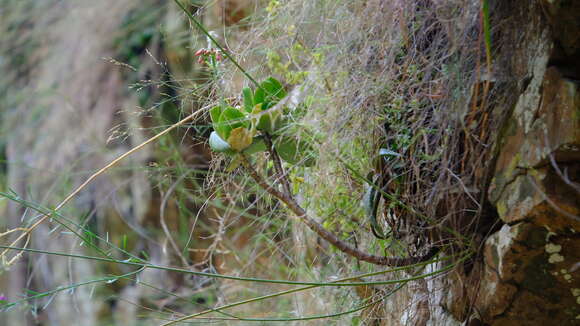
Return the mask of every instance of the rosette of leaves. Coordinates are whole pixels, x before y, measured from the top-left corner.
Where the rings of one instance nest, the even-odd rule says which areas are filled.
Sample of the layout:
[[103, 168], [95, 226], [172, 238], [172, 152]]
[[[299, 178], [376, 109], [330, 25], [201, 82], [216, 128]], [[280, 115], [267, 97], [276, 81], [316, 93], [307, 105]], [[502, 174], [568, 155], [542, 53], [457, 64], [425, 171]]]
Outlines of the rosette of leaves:
[[254, 91], [250, 88], [244, 88], [242, 93], [243, 105], [238, 107], [226, 106], [216, 106], [210, 110], [210, 114], [214, 131], [210, 134], [209, 143], [212, 150], [230, 155], [242, 153], [249, 155], [268, 150], [263, 137], [267, 135], [271, 137], [274, 148], [281, 158], [288, 163], [306, 166], [311, 166], [315, 163], [312, 147], [308, 142], [299, 138], [281, 134], [280, 130], [286, 126], [290, 120], [282, 107], [274, 107], [288, 95], [282, 84], [274, 78], [270, 77], [261, 83], [259, 87]]

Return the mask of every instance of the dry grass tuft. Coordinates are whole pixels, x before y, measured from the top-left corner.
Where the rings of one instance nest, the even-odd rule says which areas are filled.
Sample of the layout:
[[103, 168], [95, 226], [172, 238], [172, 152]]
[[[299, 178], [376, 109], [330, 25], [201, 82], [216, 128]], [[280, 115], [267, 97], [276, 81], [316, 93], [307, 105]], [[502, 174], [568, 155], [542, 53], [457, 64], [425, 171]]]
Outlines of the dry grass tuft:
[[[342, 200], [341, 186], [355, 204], [362, 197], [363, 185], [338, 159], [349, 163], [363, 175], [372, 172], [383, 177], [383, 183], [403, 205], [393, 204], [385, 218], [386, 227], [390, 227], [396, 239], [419, 245], [411, 253], [423, 247], [426, 243], [457, 244], [457, 235], [443, 230], [449, 228], [464, 235], [475, 232], [477, 223], [489, 213], [484, 198], [492, 164], [490, 160], [501, 117], [494, 116], [490, 109], [492, 103], [505, 95], [494, 84], [487, 71], [479, 4], [469, 1], [442, 2], [438, 1], [368, 1], [361, 3], [334, 1], [309, 2], [291, 1], [276, 6], [248, 32], [239, 36], [241, 47], [233, 50], [251, 66], [255, 75], [262, 76], [273, 74], [289, 83], [289, 87], [301, 89], [303, 99], [309, 103], [307, 115], [298, 124], [319, 142], [319, 155], [317, 167], [308, 173], [310, 205], [325, 212], [323, 201], [331, 206]], [[379, 148], [392, 150], [401, 156], [379, 161]], [[225, 80], [231, 80], [233, 72], [225, 72]], [[361, 211], [354, 205], [351, 212], [360, 215]], [[367, 223], [357, 216], [353, 216], [362, 224]], [[236, 92], [240, 85], [231, 85]], [[251, 62], [267, 62], [262, 65]]]
[[[283, 81], [306, 109], [306, 114], [286, 131], [299, 135], [317, 147], [317, 165], [311, 169], [293, 168], [289, 172], [299, 202], [327, 228], [352, 245], [377, 254], [408, 256], [420, 255], [432, 246], [444, 247], [449, 253], [471, 248], [473, 240], [479, 240], [496, 219], [485, 198], [493, 162], [491, 158], [502, 117], [491, 110], [492, 105], [506, 97], [506, 92], [487, 69], [479, 4], [473, 1], [380, 1], [272, 1], [264, 12], [252, 7], [253, 17], [235, 19], [236, 25], [224, 27], [217, 20], [206, 22], [232, 54], [258, 81], [272, 74]], [[196, 180], [187, 174], [187, 162], [161, 158], [171, 172], [159, 172], [158, 189], [162, 196], [160, 219], [167, 237], [185, 265], [199, 256], [196, 267], [273, 279], [316, 280], [373, 269], [341, 255], [296, 222], [280, 204], [264, 195], [241, 169], [224, 173], [228, 160], [216, 156], [207, 175]], [[221, 66], [213, 78], [211, 72], [192, 66], [191, 53], [176, 51], [184, 44], [196, 50], [207, 45], [195, 32], [193, 37], [188, 33], [167, 36], [163, 41], [168, 54], [168, 75], [155, 82], [140, 75], [135, 87], [164, 89], [155, 91], [155, 102], [165, 90], [172, 92], [167, 101], [181, 99], [183, 108], [202, 111], [224, 100], [235, 103], [242, 87], [250, 84], [232, 65]], [[91, 109], [90, 100], [107, 108], [109, 120], [116, 108], [113, 99], [103, 103], [91, 87], [100, 78], [110, 77], [111, 92], [118, 89], [123, 77], [104, 65], [91, 75], [91, 62], [83, 59], [98, 49], [82, 44], [85, 53], [67, 53], [66, 63], [73, 63], [73, 71], [85, 71], [81, 80], [71, 84], [67, 76], [51, 70], [60, 68], [47, 62], [42, 68], [45, 74], [66, 93], [86, 93], [75, 106]], [[242, 306], [236, 313], [295, 310], [299, 316], [341, 310], [355, 301], [353, 292], [343, 288], [324, 288], [319, 290], [253, 307]], [[387, 240], [375, 240], [361, 204], [366, 183], [362, 176], [375, 181], [388, 195], [383, 196], [379, 222], [391, 234]], [[225, 282], [215, 287], [218, 303], [233, 301], [253, 293], [261, 293], [276, 287]], [[165, 206], [172, 206], [178, 218], [192, 215], [190, 209], [209, 214], [183, 223], [190, 230], [172, 235], [163, 218]], [[53, 129], [61, 129], [66, 138], [88, 143], [90, 135], [75, 128], [62, 128], [62, 122], [81, 117], [64, 113], [45, 122]], [[51, 145], [59, 151], [56, 162], [49, 148], [39, 151], [39, 158], [55, 169], [67, 163], [76, 152], [60, 143]], [[178, 146], [165, 145], [166, 152], [180, 146], [191, 149], [205, 142], [207, 132], [196, 133], [192, 144], [186, 133]], [[184, 32], [183, 16], [168, 9], [169, 31]], [[277, 182], [266, 159], [262, 156], [253, 163], [271, 184]], [[84, 42], [81, 28], [62, 42], [55, 51], [65, 53], [73, 41]], [[187, 257], [179, 250], [189, 245], [194, 230], [206, 248], [186, 247], [192, 253]], [[392, 288], [371, 289], [364, 286], [361, 297], [380, 296]], [[207, 131], [207, 119], [201, 119], [191, 126]], [[115, 22], [128, 10], [120, 5]], [[163, 105], [156, 103], [146, 113], [156, 112]], [[362, 318], [371, 320], [374, 313], [368, 309]], [[99, 127], [101, 131], [113, 123], [107, 119]], [[381, 148], [397, 155], [379, 156]], [[424, 307], [426, 294], [422, 294], [417, 303]], [[64, 35], [66, 31], [56, 30], [55, 35]], [[96, 24], [96, 28], [105, 28], [108, 24]], [[175, 218], [173, 228], [182, 222]], [[3, 48], [1, 54], [15, 50]], [[77, 26], [87, 25], [79, 19]], [[199, 12], [211, 10], [202, 6]]]
[[[305, 183], [300, 185], [302, 202], [319, 221], [351, 243], [381, 253], [385, 246], [389, 254], [418, 255], [434, 245], [444, 247], [449, 253], [473, 247], [493, 228], [497, 216], [485, 197], [494, 165], [493, 152], [505, 112], [495, 112], [491, 109], [495, 103], [509, 103], [509, 90], [486, 64], [486, 57], [480, 4], [473, 1], [375, 1], [360, 2], [334, 1], [288, 1], [283, 4], [272, 0], [266, 14], [250, 24], [252, 28], [238, 36], [240, 47], [232, 49], [257, 78], [273, 75], [285, 81], [289, 88], [298, 89], [301, 97], [308, 105], [308, 112], [295, 128], [314, 139], [318, 148], [317, 166], [307, 171], [293, 170], [296, 175], [305, 177]], [[381, 225], [392, 233], [390, 239], [376, 242], [361, 206], [365, 182], [353, 175], [352, 168], [364, 176], [375, 176], [390, 195], [384, 198], [381, 210]], [[323, 245], [314, 257], [330, 260], [339, 268], [352, 269], [354, 264], [338, 260], [331, 250]], [[393, 151], [400, 156], [382, 160], [378, 154], [381, 148]], [[227, 84], [234, 97], [241, 87], [240, 82]], [[233, 71], [225, 71], [224, 80], [235, 80]], [[500, 17], [492, 17], [492, 23], [500, 24]], [[492, 43], [494, 51], [504, 44]], [[310, 247], [316, 247], [315, 240], [311, 239]]]

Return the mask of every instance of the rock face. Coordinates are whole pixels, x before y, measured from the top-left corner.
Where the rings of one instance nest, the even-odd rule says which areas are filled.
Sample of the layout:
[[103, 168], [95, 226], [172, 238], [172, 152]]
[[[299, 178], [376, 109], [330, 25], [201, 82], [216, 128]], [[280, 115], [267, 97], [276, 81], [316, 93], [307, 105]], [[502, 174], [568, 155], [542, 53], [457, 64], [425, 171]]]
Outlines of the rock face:
[[523, 33], [510, 62], [514, 77], [526, 79], [513, 110], [507, 119], [499, 146], [495, 174], [488, 193], [489, 200], [497, 209], [503, 227], [486, 240], [484, 250], [483, 277], [479, 285], [475, 307], [484, 323], [492, 325], [568, 325], [580, 323], [580, 250], [580, 185], [580, 85], [577, 67], [580, 51], [579, 35], [580, 7], [577, 1], [543, 1], [527, 7], [522, 4], [520, 18], [531, 18], [520, 22], [522, 27], [512, 33]]
[[441, 306], [434, 307], [428, 325], [580, 325], [580, 69], [580, 2], [549, 0], [534, 2], [518, 1], [512, 3], [507, 18], [510, 22], [503, 29], [498, 41], [509, 45], [495, 54], [495, 70], [508, 72], [502, 78], [509, 83], [515, 83], [519, 89], [507, 103], [515, 104], [494, 107], [494, 112], [505, 115], [505, 121], [496, 145], [495, 170], [487, 192], [487, 199], [498, 212], [500, 228], [485, 239], [482, 248], [482, 259], [474, 265], [470, 275], [449, 275], [441, 292], [436, 291], [437, 282], [430, 282], [431, 294]]

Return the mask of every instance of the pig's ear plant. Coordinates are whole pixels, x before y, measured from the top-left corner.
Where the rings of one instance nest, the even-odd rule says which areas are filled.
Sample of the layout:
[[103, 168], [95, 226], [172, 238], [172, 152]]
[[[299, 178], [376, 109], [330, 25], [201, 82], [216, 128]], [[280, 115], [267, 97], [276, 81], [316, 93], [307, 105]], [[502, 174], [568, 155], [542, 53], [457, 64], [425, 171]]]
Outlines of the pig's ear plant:
[[210, 135], [209, 144], [212, 150], [236, 157], [247, 156], [272, 149], [284, 161], [293, 165], [312, 166], [315, 162], [314, 154], [310, 143], [303, 139], [286, 135], [282, 132], [288, 125], [292, 114], [284, 104], [287, 93], [282, 85], [277, 79], [271, 77], [263, 81], [255, 91], [248, 87], [243, 89], [242, 96], [242, 105], [234, 107], [225, 104], [213, 107], [210, 111], [213, 130]]
[[[268, 78], [260, 83], [240, 65], [220, 43], [186, 9], [178, 0], [174, 1], [207, 38], [209, 43], [218, 49], [203, 50], [196, 53], [202, 62], [207, 64], [215, 78], [219, 78], [219, 63], [228, 60], [245, 75], [248, 80], [255, 88], [243, 88], [240, 104], [236, 106], [229, 105], [224, 99], [209, 111], [213, 129], [209, 137], [208, 142], [213, 151], [234, 157], [226, 171], [231, 172], [241, 164], [254, 181], [264, 190], [283, 203], [294, 214], [321, 238], [342, 252], [359, 260], [373, 264], [400, 267], [427, 261], [434, 257], [439, 251], [438, 246], [432, 246], [424, 255], [412, 257], [395, 257], [375, 255], [364, 251], [344, 241], [310, 216], [293, 195], [288, 175], [285, 171], [282, 161], [291, 165], [309, 167], [316, 163], [316, 156], [311, 143], [307, 140], [289, 132], [293, 114], [300, 110], [285, 106], [288, 94], [281, 82], [273, 77]], [[276, 173], [276, 179], [282, 185], [281, 190], [275, 185], [269, 184], [256, 169], [252, 163], [252, 156], [268, 152], [267, 159], [271, 161]], [[367, 183], [385, 196], [393, 198], [370, 180], [358, 174], [358, 178]]]
[[[301, 206], [293, 195], [289, 179], [282, 162], [307, 168], [315, 164], [316, 160], [315, 152], [311, 143], [296, 135], [290, 135], [286, 130], [289, 124], [293, 119], [292, 115], [294, 111], [285, 106], [287, 93], [281, 82], [271, 76], [258, 85], [255, 90], [244, 88], [241, 95], [240, 105], [234, 107], [226, 104], [216, 106], [209, 110], [213, 129], [209, 138], [209, 144], [213, 151], [234, 157], [228, 169], [229, 172], [241, 164], [261, 188], [282, 202], [313, 231], [337, 249], [359, 260], [378, 265], [405, 266], [431, 259], [439, 250], [434, 246], [428, 253], [420, 257], [390, 257], [374, 255], [363, 251], [347, 243], [326, 229], [319, 223], [308, 215], [307, 211]], [[282, 185], [281, 190], [275, 185], [268, 184], [252, 164], [252, 156], [258, 155], [263, 152], [268, 152], [268, 159], [272, 161], [278, 179]]]

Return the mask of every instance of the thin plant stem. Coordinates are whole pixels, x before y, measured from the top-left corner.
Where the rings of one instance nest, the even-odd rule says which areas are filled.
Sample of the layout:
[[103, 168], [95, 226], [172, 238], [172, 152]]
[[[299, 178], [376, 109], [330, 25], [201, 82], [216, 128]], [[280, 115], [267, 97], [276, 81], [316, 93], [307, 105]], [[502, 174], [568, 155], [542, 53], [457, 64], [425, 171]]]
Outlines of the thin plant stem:
[[[167, 326], [171, 325], [191, 319], [195, 318], [199, 316], [213, 312], [216, 310], [220, 310], [234, 307], [249, 303], [260, 301], [271, 298], [302, 291], [318, 287], [317, 285], [312, 285], [310, 286], [306, 286], [279, 292], [249, 299], [226, 305], [186, 316], [161, 325], [162, 326]], [[439, 274], [439, 273], [446, 272], [455, 266], [460, 262], [457, 262], [446, 267], [440, 270], [425, 274], [415, 276], [402, 280], [395, 283], [402, 283], [403, 285], [410, 281], [421, 279]], [[346, 281], [354, 279], [359, 277], [350, 277], [337, 280], [329, 283], [337, 283]]]
[[229, 51], [225, 50], [220, 44], [207, 30], [183, 5], [179, 0], [173, 0], [182, 10], [188, 17], [200, 30], [211, 42], [215, 44], [218, 49], [243, 73], [255, 86], [261, 89], [262, 88], [258, 82], [230, 55]]
[[142, 267], [137, 270], [122, 275], [116, 276], [112, 276], [100, 278], [78, 283], [67, 286], [59, 287], [55, 289], [34, 295], [25, 297], [25, 298], [12, 302], [5, 304], [0, 306], [0, 309], [7, 309], [14, 306], [27, 301], [44, 297], [68, 290], [74, 289], [83, 286], [99, 283], [111, 283], [115, 281], [120, 278], [128, 278], [133, 275], [137, 274], [144, 270], [144, 267]]
[[439, 252], [439, 248], [434, 246], [423, 256], [402, 258], [404, 257], [391, 257], [374, 255], [360, 250], [352, 246], [340, 239], [335, 235], [327, 230], [319, 223], [307, 215], [307, 212], [298, 204], [294, 198], [279, 191], [264, 181], [264, 180], [253, 167], [244, 154], [240, 154], [243, 165], [248, 171], [250, 175], [260, 187], [282, 202], [301, 220], [313, 231], [325, 240], [341, 251], [357, 259], [377, 265], [398, 266], [404, 266], [428, 260], [435, 256]]
[[[8, 250], [16, 250], [39, 254], [46, 254], [58, 256], [92, 260], [96, 261], [113, 263], [130, 266], [134, 266], [161, 270], [194, 275], [215, 278], [260, 283], [299, 285], [332, 286], [334, 287], [370, 285], [382, 285], [398, 283], [407, 279], [379, 281], [363, 282], [337, 283], [337, 281], [327, 282], [313, 282], [299, 281], [277, 280], [264, 279], [247, 277], [241, 277], [212, 273], [194, 271], [180, 268], [176, 268], [146, 263], [134, 258], [125, 260], [74, 254], [59, 252], [54, 252], [36, 249], [15, 247], [0, 245], [0, 248]], [[367, 273], [347, 278], [350, 279], [373, 276], [400, 271], [408, 270], [451, 259], [451, 256], [416, 263], [379, 271]], [[470, 253], [463, 252], [458, 261], [463, 261], [472, 255]]]
[[290, 186], [284, 170], [282, 166], [280, 158], [278, 154], [273, 145], [271, 136], [267, 133], [265, 133], [264, 138], [266, 144], [269, 152], [272, 158], [276, 172], [278, 175], [277, 179], [279, 179], [282, 184], [285, 193], [289, 196], [292, 194]]
[[[202, 112], [202, 110], [198, 110], [189, 115], [171, 126], [128, 151], [124, 153], [114, 160], [93, 174], [84, 182], [74, 190], [62, 201], [55, 207], [53, 211], [58, 211], [65, 205], [75, 196], [89, 184], [99, 176], [132, 154], [138, 151], [147, 145], [157, 140], [164, 135], [186, 123], [194, 118]], [[32, 225], [24, 230], [8, 247], [15, 247], [23, 238], [28, 237], [33, 230], [41, 224], [52, 217], [54, 213], [45, 214]], [[6, 256], [7, 248], [0, 253], [0, 259]]]
[[[407, 282], [400, 284], [384, 296], [378, 299], [362, 305], [353, 309], [347, 311], [331, 314], [289, 318], [246, 318], [234, 316], [235, 318], [227, 320], [240, 321], [263, 322], [277, 322], [298, 321], [302, 321], [320, 319], [324, 319], [346, 315], [354, 313], [377, 304], [401, 289]], [[193, 319], [200, 318], [201, 315], [209, 313], [213, 311], [221, 313], [224, 313], [217, 309], [224, 309], [240, 305], [246, 303], [241, 301], [241, 302], [204, 311], [194, 315], [190, 315], [182, 318]], [[178, 322], [185, 321], [183, 320], [177, 320], [161, 325], [164, 326], [172, 325]]]

